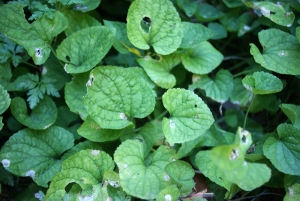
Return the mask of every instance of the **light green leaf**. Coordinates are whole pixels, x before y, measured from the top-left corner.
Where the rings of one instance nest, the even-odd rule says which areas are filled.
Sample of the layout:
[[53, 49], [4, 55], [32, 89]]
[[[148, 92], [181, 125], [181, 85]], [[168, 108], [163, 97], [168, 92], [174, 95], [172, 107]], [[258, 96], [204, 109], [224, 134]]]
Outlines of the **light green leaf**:
[[270, 94], [278, 92], [282, 90], [283, 89], [283, 85], [280, 79], [275, 76], [271, 74], [266, 72], [260, 71], [261, 72], [256, 72], [251, 75], [247, 75], [247, 76], [243, 78], [242, 82], [245, 88], [250, 91], [254, 94]]
[[242, 83], [242, 78], [235, 78], [233, 82], [234, 83], [234, 87], [230, 97], [230, 101], [234, 104], [242, 107], [246, 107], [250, 102], [253, 96], [253, 95], [250, 91], [246, 90]]
[[0, 155], [0, 158], [4, 167], [9, 171], [16, 175], [21, 176], [30, 176], [39, 186], [48, 187], [47, 183], [54, 177], [55, 173], [59, 171], [61, 167], [61, 161], [58, 159], [62, 153], [69, 149], [73, 146], [74, 141], [73, 134], [62, 128], [54, 126], [47, 129], [38, 131], [36, 130], [26, 129], [22, 130], [12, 136], [5, 144], [2, 148]]
[[68, 21], [66, 17], [60, 12], [59, 11], [55, 11], [53, 14], [53, 18], [51, 19], [44, 15], [43, 17], [32, 23], [32, 25], [35, 30], [39, 35], [39, 37], [44, 41], [48, 43], [46, 44], [51, 44], [53, 39], [53, 38], [66, 29], [68, 25]]
[[25, 18], [25, 15], [23, 9], [23, 4], [6, 4], [0, 7], [0, 32], [6, 35], [10, 39], [22, 46], [27, 50], [29, 55], [33, 58], [35, 64], [42, 64], [46, 61], [50, 54], [50, 49], [49, 45], [41, 38], [39, 33], [35, 29], [33, 25], [29, 24]]
[[187, 49], [187, 52], [182, 55], [181, 59], [184, 66], [187, 70], [193, 73], [198, 74], [207, 74], [209, 73], [217, 67], [221, 63], [223, 59], [223, 55], [217, 50], [208, 42], [204, 41], [199, 45], [192, 49]]
[[181, 196], [186, 196], [190, 194], [195, 185], [193, 178], [195, 174], [194, 170], [190, 164], [184, 161], [177, 160], [177, 161], [172, 162], [167, 165], [166, 164], [165, 170], [167, 173], [177, 184], [178, 185], [181, 192]]
[[155, 102], [155, 96], [149, 84], [142, 78], [140, 73], [138, 73], [137, 68], [125, 68], [113, 66], [99, 66], [92, 71], [90, 75], [90, 79], [87, 84], [87, 93], [84, 99], [84, 103], [89, 114], [97, 123], [101, 128], [110, 129], [121, 129], [131, 125], [133, 125], [133, 118], [143, 118], [148, 115], [154, 110]]
[[170, 118], [163, 117], [162, 125], [164, 134], [170, 143], [180, 143], [192, 140], [202, 135], [212, 124], [214, 120], [210, 110], [206, 104], [202, 100], [202, 99], [192, 92], [184, 89], [169, 89], [163, 96], [163, 103], [164, 107], [168, 110], [170, 114]]
[[[206, 27], [201, 24], [195, 23], [186, 22], [182, 22], [183, 30], [183, 36], [180, 48], [193, 48], [203, 42], [214, 36], [216, 34], [213, 30]], [[192, 2], [195, 3], [197, 2]]]
[[288, 3], [280, 2], [281, 3], [265, 2], [258, 2], [246, 1], [245, 4], [246, 5], [249, 7], [259, 10], [261, 14], [275, 23], [280, 25], [283, 26], [291, 27], [294, 21], [295, 17], [294, 13], [291, 10], [290, 12], [290, 7]]
[[176, 80], [174, 75], [170, 73], [171, 69], [173, 68], [180, 63], [181, 59], [179, 54], [171, 54], [166, 56], [162, 56], [160, 60], [156, 60], [149, 56], [145, 56], [144, 58], [138, 58], [137, 61], [143, 68], [154, 83], [156, 83], [159, 87], [166, 88], [166, 89], [174, 87], [176, 83]]
[[198, 5], [198, 8], [196, 13], [195, 16], [200, 22], [205, 22], [212, 21], [217, 19], [223, 15], [223, 12], [218, 9], [210, 4], [202, 3]]
[[14, 117], [22, 124], [30, 128], [38, 130], [43, 130], [55, 123], [57, 116], [57, 109], [55, 104], [52, 99], [47, 96], [46, 96], [34, 107], [29, 115], [25, 100], [19, 97], [13, 98], [11, 102], [11, 111]]
[[158, 201], [177, 201], [180, 195], [180, 191], [179, 190], [175, 185], [172, 185], [168, 187], [159, 192], [159, 193], [156, 199]]
[[74, 77], [71, 82], [65, 84], [65, 97], [66, 103], [69, 107], [71, 112], [78, 113], [80, 117], [84, 120], [87, 118], [88, 114], [86, 109], [84, 105], [83, 99], [84, 95], [86, 95], [87, 92], [86, 87], [86, 83], [88, 82], [89, 78], [89, 73], [83, 73], [85, 74], [80, 74], [74, 75]]
[[296, 201], [300, 200], [300, 184], [298, 183], [297, 183], [293, 185], [289, 187], [288, 186], [288, 191], [285, 196], [283, 200], [286, 201]]
[[178, 13], [172, 3], [168, 0], [151, 0], [150, 2], [147, 0], [135, 0], [130, 6], [127, 17], [127, 29], [128, 37], [132, 44], [137, 47], [141, 49], [149, 49], [152, 45], [155, 51], [155, 52], [159, 54], [166, 55], [171, 53], [175, 51], [180, 45], [183, 35], [181, 21]]
[[287, 33], [277, 29], [269, 29], [259, 32], [259, 39], [260, 43], [263, 47], [263, 54], [261, 54], [258, 48], [254, 44], [250, 44], [251, 47], [250, 52], [253, 56], [256, 62], [260, 64], [266, 69], [282, 74], [300, 75], [300, 70], [299, 66], [300, 58], [299, 51], [300, 53], [300, 45], [295, 37]]
[[104, 129], [99, 126], [89, 115], [84, 122], [77, 131], [79, 133], [78, 134], [87, 139], [96, 142], [104, 142], [111, 141], [116, 139], [122, 135], [124, 131], [124, 129], [117, 130], [109, 129]]
[[232, 183], [227, 180], [224, 175], [224, 173], [221, 168], [218, 168], [213, 162], [210, 157], [210, 151], [199, 151], [195, 158], [195, 163], [199, 170], [207, 177], [212, 181], [221, 186], [225, 188], [229, 191], [232, 184]]
[[191, 85], [189, 87], [190, 90], [195, 90], [195, 88], [199, 88], [205, 91], [207, 96], [216, 101], [222, 103], [226, 102], [230, 96], [233, 90], [234, 85], [233, 81], [233, 77], [229, 71], [227, 70], [220, 69], [216, 74], [213, 80], [206, 75], [199, 76], [199, 79]]
[[69, 150], [65, 153], [64, 154], [61, 158], [61, 160], [64, 160], [68, 158], [73, 155], [74, 155], [82, 150], [90, 149], [97, 150], [102, 150], [101, 145], [100, 147], [99, 143], [92, 142], [87, 140], [88, 141], [84, 141], [79, 143], [74, 146]]
[[247, 151], [252, 143], [251, 134], [247, 131], [239, 128], [236, 136], [235, 143], [231, 145], [226, 145], [218, 146], [214, 148], [210, 151], [210, 157], [214, 165], [221, 170], [223, 177], [230, 182], [237, 184], [242, 190], [250, 191], [256, 188], [261, 186], [269, 180], [271, 176], [271, 171], [265, 164], [251, 163], [244, 160]]
[[281, 109], [284, 113], [289, 119], [296, 128], [300, 129], [300, 106], [292, 104], [281, 104], [280, 107]]
[[57, 57], [61, 60], [66, 63], [64, 68], [67, 73], [80, 73], [85, 72], [90, 70], [98, 64], [107, 53], [113, 44], [116, 30], [112, 28], [101, 26], [95, 26], [80, 30], [68, 37], [58, 46], [57, 51]]
[[[104, 172], [107, 170], [114, 170], [114, 163], [109, 155], [103, 151], [97, 150], [93, 150], [89, 149], [87, 150], [83, 150], [79, 152], [65, 160], [62, 164], [62, 168], [61, 172], [57, 173], [52, 180], [49, 188], [46, 195], [45, 200], [63, 200], [66, 194], [65, 188], [68, 184], [73, 183], [79, 184], [83, 191], [92, 190], [94, 186], [98, 184], [102, 181]], [[86, 197], [85, 195], [81, 195], [82, 198]]]
[[97, 8], [101, 2], [101, 0], [83, 0], [83, 3], [75, 4], [73, 7], [74, 10], [76, 10], [80, 11], [84, 13], [90, 11], [91, 11]]
[[120, 145], [115, 152], [114, 157], [116, 163], [119, 169], [121, 184], [125, 192], [133, 196], [143, 199], [155, 199], [160, 191], [166, 188], [171, 184], [171, 180], [168, 174], [164, 171], [165, 166], [173, 160], [175, 156], [174, 150], [169, 149], [165, 146], [161, 146], [155, 151], [151, 160], [147, 164], [145, 163], [143, 145], [140, 141], [136, 140], [127, 140]]
[[112, 170], [107, 170], [104, 172], [103, 179], [104, 181], [108, 183], [111, 187], [115, 188], [119, 188], [120, 186], [120, 179], [119, 174], [115, 172]]
[[[111, 27], [116, 29], [116, 33], [115, 37], [114, 44], [113, 43], [114, 48], [122, 54], [127, 54], [131, 52], [125, 47], [127, 46], [131, 48], [134, 47], [129, 40], [127, 34], [126, 24], [122, 22], [110, 21], [104, 20], [104, 25], [108, 27]], [[125, 46], [123, 45], [127, 45]]]
[[74, 33], [81, 30], [82, 29], [94, 26], [101, 26], [101, 23], [95, 19], [91, 16], [85, 13], [83, 13], [79, 11], [70, 10], [66, 10], [64, 13], [64, 14], [68, 20], [69, 23], [67, 28], [63, 31], [65, 32], [67, 36], [69, 36]]
[[4, 113], [6, 111], [9, 106], [11, 101], [10, 97], [8, 93], [0, 83], [0, 114]]
[[280, 124], [277, 128], [277, 132], [278, 136], [276, 135], [270, 136], [265, 142], [263, 148], [264, 154], [267, 158], [271, 160], [272, 164], [280, 171], [286, 174], [295, 175], [300, 175], [300, 150], [299, 146], [300, 140], [300, 130], [289, 124]]
[[215, 35], [210, 39], [216, 40], [223, 39], [227, 37], [227, 31], [225, 27], [221, 24], [216, 22], [211, 22], [208, 24], [208, 28], [212, 29], [216, 34], [217, 35]]

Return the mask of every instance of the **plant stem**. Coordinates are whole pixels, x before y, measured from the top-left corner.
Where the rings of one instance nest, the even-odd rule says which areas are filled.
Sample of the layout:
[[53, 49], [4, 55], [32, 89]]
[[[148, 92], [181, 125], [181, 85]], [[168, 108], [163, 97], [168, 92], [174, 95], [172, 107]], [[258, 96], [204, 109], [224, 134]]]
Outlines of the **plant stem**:
[[27, 65], [35, 68], [38, 69], [38, 67], [32, 64], [25, 61], [21, 61], [21, 63], [23, 63]]
[[246, 127], [246, 125], [248, 114], [252, 105], [253, 101], [255, 97], [255, 94], [252, 98], [246, 113], [244, 121], [243, 128], [244, 130]]
[[253, 69], [249, 70], [248, 70], [240, 72], [232, 76], [234, 77], [234, 78], [244, 74], [250, 73], [256, 71]]
[[248, 62], [246, 61], [249, 59], [246, 59], [244, 60], [229, 68], [227, 69], [230, 71], [232, 71], [236, 69], [237, 68], [238, 68]]
[[53, 49], [51, 45], [50, 48], [53, 54], [56, 58], [62, 67], [64, 67], [63, 63], [61, 63], [61, 62], [58, 58], [56, 54], [54, 49]]
[[164, 112], [163, 112], [158, 116], [154, 119], [155, 120], [153, 121], [158, 120], [164, 117], [168, 112], [166, 109]]

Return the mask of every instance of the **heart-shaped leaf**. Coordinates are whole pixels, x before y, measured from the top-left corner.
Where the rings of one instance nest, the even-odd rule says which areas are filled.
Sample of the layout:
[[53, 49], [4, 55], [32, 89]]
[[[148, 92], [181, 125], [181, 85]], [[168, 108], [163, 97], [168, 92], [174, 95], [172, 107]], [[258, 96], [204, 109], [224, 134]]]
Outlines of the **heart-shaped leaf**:
[[113, 66], [99, 66], [92, 71], [90, 75], [90, 79], [87, 84], [87, 93], [84, 99], [84, 103], [89, 114], [100, 126], [101, 128], [108, 129], [121, 129], [133, 124], [133, 118], [143, 118], [148, 115], [154, 110], [155, 100], [155, 95], [147, 82], [138, 72], [138, 68], [125, 68]]
[[289, 104], [281, 104], [280, 107], [281, 109], [284, 113], [289, 119], [296, 128], [300, 129], [300, 107], [299, 105]]
[[86, 28], [76, 32], [68, 37], [58, 46], [57, 51], [57, 57], [66, 63], [64, 68], [67, 73], [79, 73], [86, 72], [90, 70], [98, 64], [107, 53], [113, 44], [116, 30], [112, 28], [101, 26], [95, 26], [93, 27]]
[[0, 153], [0, 159], [4, 167], [9, 171], [16, 175], [21, 176], [28, 176], [32, 178], [37, 184], [44, 187], [48, 186], [47, 182], [51, 181], [57, 171], [58, 172], [61, 168], [61, 160], [58, 159], [62, 153], [69, 149], [74, 145], [74, 141], [73, 134], [64, 129], [60, 127], [53, 126], [45, 130], [38, 130], [25, 129], [20, 131], [12, 136], [4, 145]]
[[256, 62], [260, 64], [265, 68], [272, 71], [282, 74], [299, 75], [300, 71], [299, 65], [300, 59], [299, 51], [300, 53], [300, 45], [295, 37], [287, 33], [277, 29], [269, 29], [259, 32], [259, 41], [263, 48], [263, 55], [259, 50], [254, 44], [250, 44], [251, 47], [250, 52], [253, 56]]
[[119, 169], [121, 184], [125, 192], [133, 196], [138, 197], [142, 199], [155, 199], [160, 191], [166, 188], [171, 184], [171, 180], [169, 175], [164, 170], [165, 166], [169, 163], [174, 159], [175, 155], [174, 151], [169, 149], [165, 146], [160, 146], [154, 153], [151, 160], [146, 163], [144, 156], [143, 144], [137, 140], [127, 140], [119, 146], [115, 152], [114, 157], [116, 163]]
[[163, 96], [163, 103], [164, 107], [168, 110], [170, 114], [170, 118], [163, 118], [163, 122], [162, 125], [164, 134], [170, 143], [180, 143], [192, 140], [198, 137], [204, 133], [212, 124], [214, 120], [210, 110], [206, 104], [202, 100], [202, 99], [192, 92], [184, 89], [169, 89]]
[[132, 44], [137, 47], [141, 49], [149, 49], [152, 45], [156, 53], [160, 54], [165, 55], [169, 54], [173, 52], [180, 46], [181, 40], [183, 36], [182, 27], [181, 21], [178, 13], [172, 3], [168, 0], [135, 0], [130, 6], [127, 17], [127, 29], [128, 37]]

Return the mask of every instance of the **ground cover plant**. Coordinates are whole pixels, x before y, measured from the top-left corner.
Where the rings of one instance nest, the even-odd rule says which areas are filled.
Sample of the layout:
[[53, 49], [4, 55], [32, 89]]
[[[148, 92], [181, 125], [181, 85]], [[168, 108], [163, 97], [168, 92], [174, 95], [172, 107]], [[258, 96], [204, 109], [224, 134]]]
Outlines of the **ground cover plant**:
[[299, 1], [199, 0], [93, 0], [19, 0], [15, 1], [0, 1], [0, 162], [0, 200], [58, 201], [85, 200], [158, 200], [164, 201], [187, 200], [300, 200], [300, 79], [300, 54]]

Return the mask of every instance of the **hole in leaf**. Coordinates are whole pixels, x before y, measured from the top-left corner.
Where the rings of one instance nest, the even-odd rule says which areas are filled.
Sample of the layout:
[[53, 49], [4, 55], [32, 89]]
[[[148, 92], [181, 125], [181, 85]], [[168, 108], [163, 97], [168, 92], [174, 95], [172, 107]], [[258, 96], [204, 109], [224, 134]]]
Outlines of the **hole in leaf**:
[[230, 155], [230, 160], [234, 160], [234, 159], [238, 158], [239, 154], [239, 150], [237, 149], [232, 149], [232, 151]]
[[241, 142], [245, 144], [247, 141], [247, 139], [245, 135], [243, 135], [241, 140], [243, 141]]
[[197, 108], [197, 104], [195, 104], [195, 108]]
[[65, 188], [65, 190], [68, 194], [69, 192], [73, 186], [74, 189], [77, 189], [81, 191], [82, 191], [82, 189], [79, 184], [78, 184], [74, 182], [71, 183], [69, 183]]
[[66, 58], [66, 60], [70, 62], [71, 61], [69, 56], [68, 55], [64, 58]]
[[141, 27], [145, 33], [148, 33], [150, 29], [151, 25], [151, 19], [148, 17], [144, 17], [141, 21], [140, 23]]

